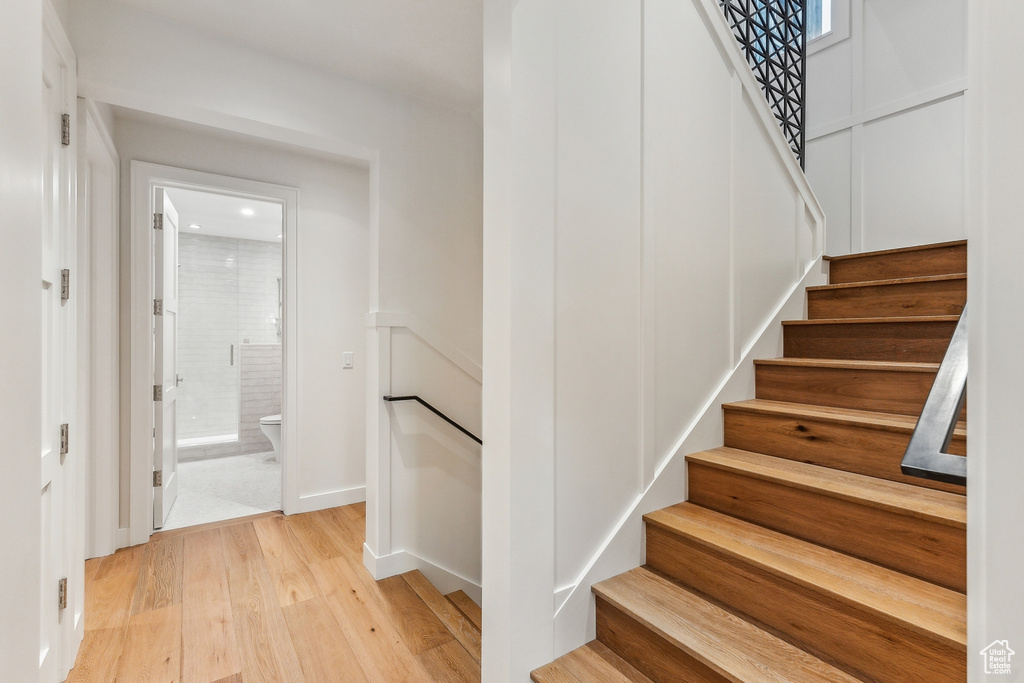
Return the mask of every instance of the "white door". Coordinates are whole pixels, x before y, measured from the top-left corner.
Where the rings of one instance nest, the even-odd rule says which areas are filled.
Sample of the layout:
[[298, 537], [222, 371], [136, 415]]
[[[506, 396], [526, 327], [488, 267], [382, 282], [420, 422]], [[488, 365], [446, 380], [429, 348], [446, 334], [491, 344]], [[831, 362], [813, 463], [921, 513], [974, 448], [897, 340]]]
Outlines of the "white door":
[[176, 417], [177, 387], [181, 379], [177, 374], [176, 356], [178, 296], [178, 215], [165, 191], [156, 187], [154, 202], [154, 297], [154, 424], [154, 528], [162, 528], [177, 494], [177, 438]]
[[83, 632], [82, 614], [84, 573], [83, 524], [77, 511], [77, 497], [81, 494], [78, 440], [74, 435], [75, 395], [76, 317], [74, 299], [75, 243], [73, 227], [75, 158], [70, 140], [64, 140], [64, 114], [70, 130], [74, 106], [74, 60], [66, 38], [48, 23], [44, 31], [42, 63], [43, 129], [43, 204], [41, 277], [42, 335], [42, 428], [40, 472], [41, 534], [40, 683], [62, 681], [73, 663]]

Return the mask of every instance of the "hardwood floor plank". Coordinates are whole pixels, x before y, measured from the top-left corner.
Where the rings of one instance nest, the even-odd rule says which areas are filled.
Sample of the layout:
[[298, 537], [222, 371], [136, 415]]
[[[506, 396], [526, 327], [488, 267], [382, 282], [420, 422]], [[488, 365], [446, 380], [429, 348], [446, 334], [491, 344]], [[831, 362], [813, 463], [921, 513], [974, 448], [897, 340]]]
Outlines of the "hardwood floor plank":
[[282, 609], [307, 683], [331, 683], [342, 681], [356, 683], [368, 681], [342, 629], [326, 601], [319, 598], [290, 604]]
[[252, 523], [263, 552], [263, 556], [271, 573], [279, 603], [282, 607], [318, 597], [320, 593], [315, 580], [308, 566], [310, 561], [304, 549], [294, 537], [283, 517], [260, 519]]
[[255, 532], [251, 523], [221, 530], [226, 542], [224, 550], [234, 626], [242, 667], [242, 676], [247, 683], [259, 681], [302, 681], [302, 671], [280, 606], [278, 602], [272, 579], [263, 558]]
[[463, 590], [459, 590], [447, 595], [447, 598], [453, 602], [470, 620], [478, 629], [482, 629], [482, 610]]
[[138, 583], [138, 567], [134, 573], [122, 572], [109, 575], [104, 578], [95, 578], [86, 584], [85, 595], [85, 632], [94, 630], [105, 631], [126, 629]]
[[479, 664], [481, 656], [481, 636], [480, 629], [474, 625], [464, 613], [442, 594], [417, 570], [403, 574], [402, 577]]
[[433, 681], [476, 683], [481, 680], [480, 665], [457, 640], [452, 640], [420, 653], [417, 657], [423, 667], [432, 677]]
[[432, 680], [424, 668], [408, 649], [394, 626], [384, 614], [373, 597], [368, 592], [352, 565], [344, 558], [334, 558], [313, 564], [312, 569], [319, 585], [354, 650], [362, 668], [368, 679], [372, 681], [391, 681]]
[[87, 630], [80, 648], [80, 654], [66, 681], [68, 683], [108, 683], [115, 680], [125, 642], [126, 628], [109, 628]]
[[346, 550], [343, 544], [338, 541], [337, 537], [326, 531], [319, 518], [323, 515], [323, 511], [315, 513], [308, 513], [290, 516], [286, 518], [286, 523], [312, 562], [316, 562], [346, 556]]
[[383, 603], [409, 650], [416, 655], [450, 641], [455, 638], [428, 606], [401, 576], [393, 576], [376, 582]]
[[181, 626], [182, 606], [178, 603], [132, 615], [129, 622], [126, 641], [118, 670], [117, 681], [167, 683], [179, 681], [181, 670]]
[[240, 674], [241, 668], [232, 614], [232, 608], [224, 559], [222, 534], [218, 527], [184, 536], [183, 558], [182, 627], [183, 656], [182, 661], [182, 680], [186, 683], [207, 683]]
[[114, 554], [102, 558], [94, 577], [96, 581], [127, 574], [137, 576], [142, 559], [148, 551], [148, 544], [143, 544], [117, 550]]
[[183, 537], [177, 536], [165, 540], [153, 541], [149, 544], [151, 548], [144, 561], [140, 573], [138, 588], [132, 610], [133, 615], [181, 603], [182, 577], [182, 559]]

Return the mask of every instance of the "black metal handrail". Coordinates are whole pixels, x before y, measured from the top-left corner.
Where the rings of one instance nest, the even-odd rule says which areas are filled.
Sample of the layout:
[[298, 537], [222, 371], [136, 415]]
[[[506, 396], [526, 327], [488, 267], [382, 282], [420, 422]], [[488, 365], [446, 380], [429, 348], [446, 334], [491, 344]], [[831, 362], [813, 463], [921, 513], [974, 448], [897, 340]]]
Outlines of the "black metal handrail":
[[389, 402], [414, 401], [419, 403], [439, 417], [478, 443], [482, 445], [482, 440], [460, 425], [452, 419], [430, 404], [417, 395], [398, 396], [384, 395], [383, 400]]
[[902, 461], [901, 468], [902, 474], [953, 484], [966, 485], [966, 457], [946, 453], [951, 441], [965, 401], [968, 365], [967, 312], [966, 303], [960, 317]]

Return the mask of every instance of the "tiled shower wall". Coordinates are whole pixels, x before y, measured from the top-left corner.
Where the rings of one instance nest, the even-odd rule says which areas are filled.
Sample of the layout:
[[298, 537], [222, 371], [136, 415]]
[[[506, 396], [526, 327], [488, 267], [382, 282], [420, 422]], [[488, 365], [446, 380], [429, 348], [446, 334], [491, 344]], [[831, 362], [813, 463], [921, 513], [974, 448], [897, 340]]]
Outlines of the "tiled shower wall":
[[[281, 275], [281, 243], [208, 236], [184, 232], [179, 236], [179, 275], [178, 360], [179, 374], [183, 377], [178, 400], [178, 440], [221, 442], [180, 448], [179, 456], [186, 459], [240, 453], [240, 348], [243, 343], [279, 345], [276, 320], [278, 313], [278, 279]], [[232, 344], [234, 348], [234, 364], [231, 355]]]
[[271, 451], [272, 445], [262, 432], [259, 422], [261, 417], [281, 414], [282, 374], [282, 348], [280, 344], [243, 344], [241, 348], [241, 416], [239, 440], [239, 453], [255, 453]]

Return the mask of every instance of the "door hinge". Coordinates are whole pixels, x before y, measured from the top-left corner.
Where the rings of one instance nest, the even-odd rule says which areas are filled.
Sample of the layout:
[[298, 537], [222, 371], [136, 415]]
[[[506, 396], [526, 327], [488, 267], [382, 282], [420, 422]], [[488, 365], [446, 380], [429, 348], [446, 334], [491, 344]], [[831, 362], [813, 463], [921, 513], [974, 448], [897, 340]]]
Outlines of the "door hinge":
[[62, 269], [61, 274], [61, 302], [64, 303], [68, 301], [70, 297], [70, 269]]
[[153, 392], [153, 401], [163, 401], [163, 389], [162, 385], [154, 385]]
[[163, 485], [162, 478], [162, 471], [153, 471], [153, 487], [160, 487]]
[[60, 455], [63, 456], [69, 452], [69, 423], [63, 423], [60, 428]]
[[68, 600], [67, 589], [67, 577], [59, 579], [58, 590], [58, 606], [60, 610], [66, 609]]
[[155, 316], [163, 316], [163, 299], [154, 299], [154, 305], [153, 312]]
[[61, 142], [63, 146], [70, 146], [71, 125], [70, 114], [63, 114], [61, 118]]
[[153, 213], [153, 228], [156, 230], [163, 230], [163, 213]]

